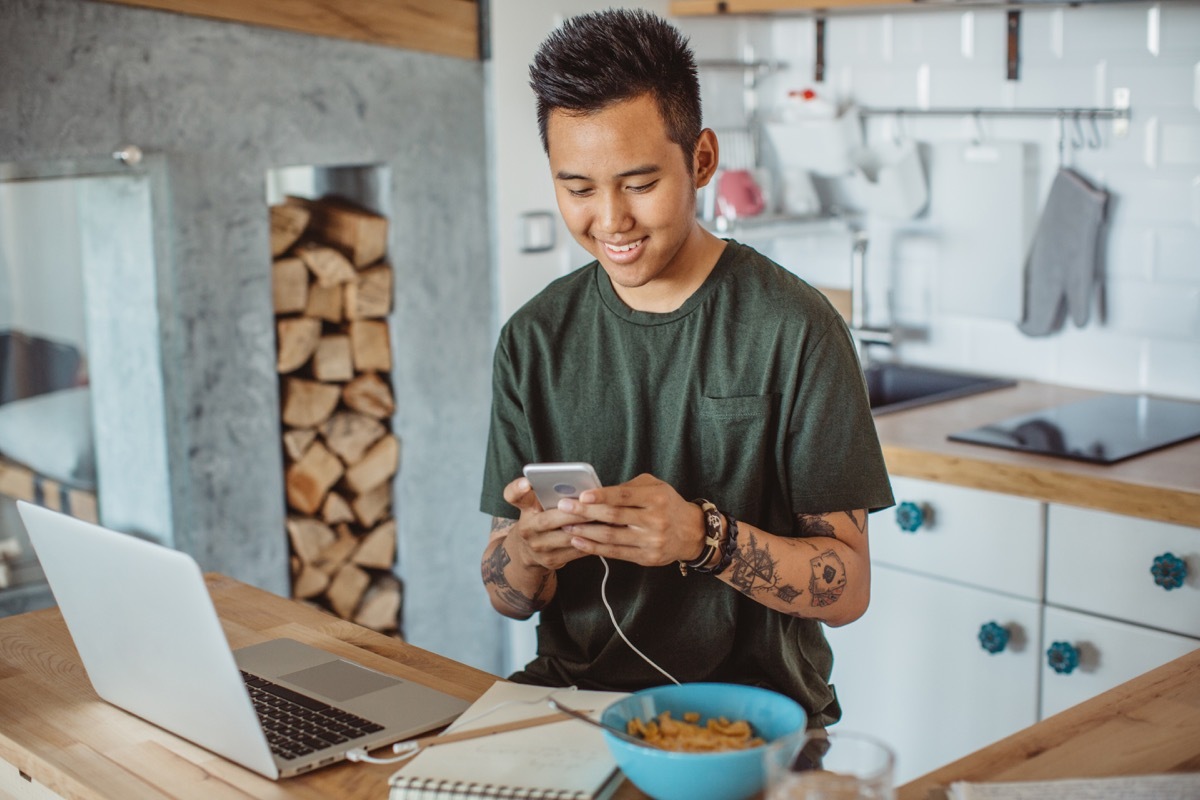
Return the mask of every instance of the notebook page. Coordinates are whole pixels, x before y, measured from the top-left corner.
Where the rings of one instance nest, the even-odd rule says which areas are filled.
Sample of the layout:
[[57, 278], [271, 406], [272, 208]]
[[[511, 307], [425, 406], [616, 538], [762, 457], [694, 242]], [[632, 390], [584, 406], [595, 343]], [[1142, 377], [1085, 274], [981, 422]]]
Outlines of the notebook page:
[[[391, 777], [391, 800], [406, 800], [431, 789], [443, 788], [449, 797], [472, 797], [471, 793], [453, 794], [451, 787], [473, 785], [505, 789], [520, 797], [522, 793], [551, 792], [587, 798], [601, 795], [617, 769], [600, 731], [574, 719], [427, 748], [399, 768]], [[446, 732], [464, 731], [554, 713], [545, 700], [551, 694], [565, 706], [591, 711], [595, 718], [607, 705], [624, 696], [620, 693], [555, 689], [497, 681]]]

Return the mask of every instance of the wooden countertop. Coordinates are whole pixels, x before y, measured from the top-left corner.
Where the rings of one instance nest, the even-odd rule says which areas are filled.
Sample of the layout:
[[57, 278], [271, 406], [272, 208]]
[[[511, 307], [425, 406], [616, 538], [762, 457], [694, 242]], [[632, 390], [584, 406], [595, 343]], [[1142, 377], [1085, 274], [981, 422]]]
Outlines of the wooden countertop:
[[[385, 798], [388, 778], [396, 766], [341, 763], [295, 778], [273, 782], [101, 701], [91, 687], [57, 608], [0, 619], [0, 770], [6, 762], [37, 783], [71, 800], [94, 798], [226, 798], [234, 800], [298, 798]], [[205, 577], [231, 646], [235, 648], [282, 636], [311, 643], [383, 672], [429, 685], [472, 701], [495, 682], [497, 677], [218, 574]]]
[[1097, 396], [1100, 392], [1023, 381], [1012, 387], [876, 417], [875, 421], [888, 467], [893, 475], [925, 479], [1178, 524], [1200, 527], [1200, 438], [1106, 466], [950, 441], [947, 435], [1010, 417]]
[[900, 787], [896, 800], [929, 800], [954, 781], [986, 782], [1050, 780], [1069, 778], [1095, 778], [1189, 772], [1200, 772], [1200, 649], [1173, 661]]
[[[0, 772], [0, 787], [27, 779], [69, 799], [218, 797], [233, 800], [303, 798], [385, 798], [386, 781], [394, 766], [344, 763], [274, 783], [99, 700], [91, 687], [58, 610], [53, 608], [0, 619]], [[930, 790], [956, 780], [986, 781], [1131, 775], [1200, 770], [1200, 652], [1196, 651], [899, 788], [899, 800], [925, 800]], [[235, 648], [284, 635], [312, 643], [387, 673], [434, 686], [466, 699], [475, 699], [495, 681], [494, 676], [220, 575], [205, 577], [226, 633]], [[619, 789], [616, 800], [646, 800], [642, 793], [627, 782]], [[26, 796], [45, 797], [33, 784]]]

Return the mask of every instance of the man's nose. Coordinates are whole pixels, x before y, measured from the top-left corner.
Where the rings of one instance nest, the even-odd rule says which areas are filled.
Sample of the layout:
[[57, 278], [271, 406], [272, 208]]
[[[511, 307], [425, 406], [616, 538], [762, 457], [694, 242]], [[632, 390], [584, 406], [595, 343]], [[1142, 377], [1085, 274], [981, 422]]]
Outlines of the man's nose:
[[602, 194], [597, 215], [599, 226], [605, 233], [615, 233], [627, 230], [632, 226], [632, 218], [626, 198], [619, 192], [611, 192]]

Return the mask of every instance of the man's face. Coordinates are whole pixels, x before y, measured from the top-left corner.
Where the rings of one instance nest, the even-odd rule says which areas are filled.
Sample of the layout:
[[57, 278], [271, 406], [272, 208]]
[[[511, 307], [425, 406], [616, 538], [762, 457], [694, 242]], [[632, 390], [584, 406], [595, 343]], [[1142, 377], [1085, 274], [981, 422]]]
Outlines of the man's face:
[[705, 136], [697, 150], [698, 169], [689, 170], [680, 146], [669, 139], [666, 126], [651, 95], [643, 95], [587, 115], [575, 115], [558, 110], [550, 112], [547, 123], [549, 160], [560, 211], [573, 237], [600, 262], [620, 296], [626, 299], [667, 287], [675, 281], [684, 281], [692, 266], [690, 257], [701, 239], [695, 218], [697, 189], [710, 179], [709, 155], [715, 168], [715, 141], [709, 150]]

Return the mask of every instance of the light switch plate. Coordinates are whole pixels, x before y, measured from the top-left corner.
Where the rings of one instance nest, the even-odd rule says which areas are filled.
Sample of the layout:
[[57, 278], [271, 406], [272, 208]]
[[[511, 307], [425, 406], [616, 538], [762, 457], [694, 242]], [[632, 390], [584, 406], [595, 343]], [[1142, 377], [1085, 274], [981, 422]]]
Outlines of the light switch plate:
[[554, 249], [556, 240], [555, 229], [555, 216], [552, 212], [544, 211], [534, 211], [523, 213], [520, 217], [520, 231], [521, 253], [533, 253], [544, 252]]

